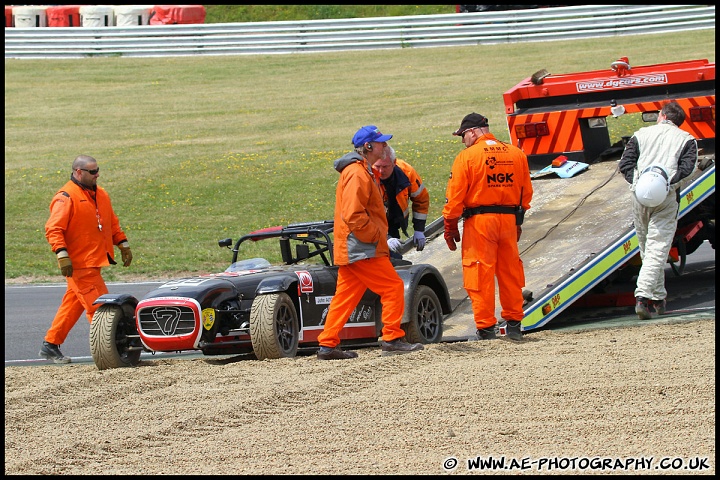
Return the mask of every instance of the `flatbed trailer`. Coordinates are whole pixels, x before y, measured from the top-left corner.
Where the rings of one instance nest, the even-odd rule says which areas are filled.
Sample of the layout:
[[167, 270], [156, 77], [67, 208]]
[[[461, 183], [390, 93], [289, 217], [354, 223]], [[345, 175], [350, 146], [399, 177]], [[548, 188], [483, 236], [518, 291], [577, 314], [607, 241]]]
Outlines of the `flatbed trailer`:
[[[547, 196], [540, 181], [535, 181], [539, 188], [538, 203], [527, 213], [525, 229], [519, 245], [526, 272], [526, 289], [533, 292], [533, 298], [524, 308], [523, 330], [528, 331], [543, 327], [564, 310], [625, 269], [636, 271], [640, 263], [638, 241], [631, 218], [630, 194], [627, 183], [614, 167], [616, 162], [594, 165], [596, 183], [586, 196], [578, 196], [568, 210], [567, 202], [556, 202], [565, 208], [551, 208], [552, 198]], [[715, 166], [713, 161], [704, 171], [698, 170], [682, 184], [679, 225], [674, 247], [685, 255], [700, 232], [707, 228], [708, 217], [700, 218], [692, 215], [692, 210], [711, 203], [713, 207], [712, 220], [714, 221]], [[548, 192], [559, 187], [560, 180], [552, 180], [547, 184]], [[588, 183], [578, 178], [576, 184], [581, 188]], [[559, 195], [564, 195], [572, 186], [560, 190]], [[688, 233], [693, 231], [695, 235], [688, 237]], [[714, 245], [714, 238], [707, 238]], [[681, 259], [676, 257], [678, 265]], [[691, 248], [696, 249], [699, 243]]]

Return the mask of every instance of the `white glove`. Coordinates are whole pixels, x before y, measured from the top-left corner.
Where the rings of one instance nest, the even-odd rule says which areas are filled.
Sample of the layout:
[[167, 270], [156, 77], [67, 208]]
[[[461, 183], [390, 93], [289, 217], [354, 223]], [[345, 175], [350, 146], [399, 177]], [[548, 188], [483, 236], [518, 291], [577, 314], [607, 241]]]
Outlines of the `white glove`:
[[413, 243], [415, 246], [417, 251], [421, 251], [423, 250], [426, 243], [426, 238], [423, 232], [417, 231], [415, 231], [413, 235]]
[[389, 248], [393, 251], [396, 252], [400, 252], [402, 246], [402, 242], [398, 239], [393, 237], [389, 237], [387, 240]]

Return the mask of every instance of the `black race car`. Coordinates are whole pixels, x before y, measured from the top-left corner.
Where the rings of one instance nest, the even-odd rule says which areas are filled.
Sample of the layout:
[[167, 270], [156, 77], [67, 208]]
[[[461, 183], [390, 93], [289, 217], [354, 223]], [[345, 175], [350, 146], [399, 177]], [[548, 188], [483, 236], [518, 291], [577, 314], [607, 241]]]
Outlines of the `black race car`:
[[[104, 294], [94, 302], [101, 304], [94, 316], [90, 331], [91, 356], [99, 370], [137, 365], [142, 352], [164, 352], [199, 351], [206, 355], [232, 355], [249, 354], [258, 360], [294, 357], [301, 350], [317, 349], [317, 337], [322, 331], [330, 302], [335, 292], [338, 267], [334, 265], [332, 250], [333, 220], [267, 228], [249, 233], [234, 243], [228, 238], [218, 242], [221, 247], [232, 248], [232, 263], [224, 272], [170, 281], [151, 291], [140, 301], [128, 294]], [[391, 260], [405, 285], [405, 311], [402, 325], [408, 342], [432, 344], [442, 339], [444, 316], [452, 312], [446, 283], [437, 269], [428, 263], [414, 265], [406, 260]], [[380, 297], [368, 289], [340, 334], [341, 346], [377, 345], [382, 328]], [[277, 238], [283, 265], [273, 265], [261, 257], [237, 261], [240, 247], [247, 240], [257, 241]]]

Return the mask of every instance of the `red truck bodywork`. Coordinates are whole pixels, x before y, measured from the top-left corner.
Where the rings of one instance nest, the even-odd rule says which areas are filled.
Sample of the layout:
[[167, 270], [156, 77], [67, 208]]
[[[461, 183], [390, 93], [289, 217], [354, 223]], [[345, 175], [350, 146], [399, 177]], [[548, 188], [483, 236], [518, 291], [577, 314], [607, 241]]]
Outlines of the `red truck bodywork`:
[[715, 63], [707, 60], [696, 60], [632, 67], [626, 57], [621, 57], [607, 69], [566, 74], [536, 74], [525, 79], [503, 94], [510, 137], [513, 144], [519, 146], [527, 155], [532, 167], [548, 166], [553, 159], [562, 154], [572, 160], [590, 163], [611, 146], [606, 119], [615, 105], [621, 105], [627, 114], [658, 111], [668, 100], [678, 100], [688, 117], [681, 127], [693, 135], [701, 147], [706, 146], [714, 150], [715, 132]]

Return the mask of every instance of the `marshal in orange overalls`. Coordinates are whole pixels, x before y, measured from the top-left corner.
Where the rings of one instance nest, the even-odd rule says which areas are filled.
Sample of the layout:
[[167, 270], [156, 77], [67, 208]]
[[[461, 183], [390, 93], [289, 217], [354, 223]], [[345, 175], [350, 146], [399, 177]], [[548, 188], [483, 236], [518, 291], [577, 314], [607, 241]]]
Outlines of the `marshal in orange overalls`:
[[127, 241], [118, 219], [112, 207], [109, 195], [102, 187], [98, 186], [93, 190], [83, 186], [73, 179], [67, 182], [54, 196], [50, 205], [50, 216], [45, 225], [46, 237], [53, 251], [66, 250], [72, 262], [73, 270], [72, 276], [67, 278], [67, 289], [51, 326], [44, 337], [47, 342], [57, 345], [62, 344], [84, 310], [90, 323], [98, 306], [92, 303], [101, 295], [109, 292], [101, 275], [101, 268], [114, 264], [114, 246]]
[[[518, 249], [518, 231], [515, 215], [507, 213], [479, 213], [471, 216], [464, 221], [461, 252], [462, 256], [463, 284], [471, 300], [475, 324], [479, 330], [494, 326], [497, 322], [495, 315], [495, 278], [497, 277], [502, 318], [506, 320], [521, 321], [524, 315], [522, 290], [525, 285], [524, 272]], [[442, 214], [444, 218], [457, 221], [469, 207], [505, 206], [509, 209], [519, 205], [528, 211], [533, 193], [526, 155], [518, 148], [497, 140], [493, 134], [488, 132], [478, 136], [474, 143], [455, 157], [446, 191], [446, 202]]]
[[330, 305], [323, 332], [317, 338], [321, 346], [336, 348], [340, 342], [339, 333], [368, 288], [380, 296], [382, 307], [382, 340], [389, 342], [405, 336], [401, 324], [404, 308], [404, 283], [391, 264], [387, 239], [388, 226], [381, 194], [374, 180], [371, 167], [367, 159], [354, 151], [335, 161], [334, 166], [341, 174], [336, 190], [336, 199], [334, 217], [334, 263], [339, 266], [336, 291]]

